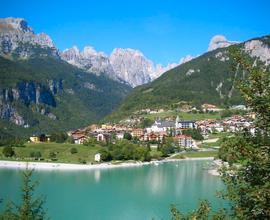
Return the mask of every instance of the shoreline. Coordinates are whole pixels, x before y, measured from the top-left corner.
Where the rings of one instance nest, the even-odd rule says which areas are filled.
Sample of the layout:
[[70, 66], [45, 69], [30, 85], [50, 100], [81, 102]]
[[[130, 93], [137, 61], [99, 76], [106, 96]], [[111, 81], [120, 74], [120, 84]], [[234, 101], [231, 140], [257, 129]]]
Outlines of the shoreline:
[[102, 169], [132, 167], [148, 165], [154, 164], [152, 165], [157, 165], [168, 162], [173, 162], [189, 160], [214, 160], [214, 158], [212, 157], [202, 157], [200, 158], [196, 158], [174, 159], [166, 159], [159, 161], [142, 162], [138, 161], [127, 162], [123, 161], [122, 163], [116, 164], [109, 163], [91, 164], [74, 164], [64, 163], [36, 162], [14, 161], [10, 161], [0, 160], [0, 169], [26, 169], [26, 168], [38, 170], [46, 170], [50, 171], [55, 170], [85, 170]]

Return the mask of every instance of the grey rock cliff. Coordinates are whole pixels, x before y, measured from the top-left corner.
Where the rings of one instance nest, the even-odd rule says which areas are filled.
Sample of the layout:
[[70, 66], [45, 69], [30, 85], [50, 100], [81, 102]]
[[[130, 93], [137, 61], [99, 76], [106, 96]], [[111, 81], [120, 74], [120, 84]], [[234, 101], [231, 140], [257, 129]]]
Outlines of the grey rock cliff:
[[245, 52], [247, 52], [250, 56], [254, 58], [258, 58], [259, 60], [263, 62], [267, 65], [269, 65], [270, 63], [270, 50], [269, 46], [262, 42], [263, 41], [257, 40], [252, 40], [250, 41], [249, 41], [244, 44], [244, 48]]
[[210, 51], [220, 48], [228, 47], [228, 46], [239, 43], [240, 42], [234, 41], [228, 41], [225, 36], [221, 35], [215, 35], [211, 40], [209, 44], [208, 51]]
[[151, 78], [150, 77], [150, 73], [153, 72], [153, 63], [145, 58], [141, 52], [137, 50], [117, 48], [118, 49], [114, 49], [110, 57], [110, 61], [112, 65], [115, 75], [127, 82], [133, 87], [150, 82]]
[[111, 78], [116, 79], [115, 76], [112, 66], [109, 59], [107, 55], [101, 52], [97, 52], [93, 47], [88, 46], [87, 45], [81, 53], [78, 48], [75, 46], [74, 47], [64, 50], [61, 54], [61, 58], [69, 63], [85, 70], [89, 72], [94, 73], [98, 75], [103, 74], [105, 74]]
[[[0, 19], [0, 53], [3, 55], [15, 55], [19, 58], [27, 58], [33, 55], [40, 55], [45, 56], [49, 53], [54, 56], [58, 57], [58, 49], [54, 45], [52, 40], [49, 36], [44, 33], [36, 34], [33, 32], [32, 28], [30, 28], [25, 20], [20, 18], [7, 18], [3, 19]], [[47, 50], [46, 53], [42, 53], [42, 50], [37, 51], [33, 50], [38, 48], [39, 49], [43, 49]]]
[[115, 48], [109, 57], [104, 52], [98, 52], [92, 47], [86, 46], [81, 53], [75, 45], [74, 47], [64, 50], [61, 54], [61, 58], [69, 63], [85, 70], [91, 73], [98, 74], [96, 75], [104, 74], [111, 78], [115, 80], [122, 81], [127, 83], [133, 87], [147, 83], [157, 78], [166, 71], [178, 65], [179, 64], [168, 64], [168, 66], [156, 65], [151, 61], [146, 58], [143, 53], [138, 50], [127, 48]]
[[46, 86], [37, 83], [21, 81], [13, 88], [8, 88], [0, 89], [0, 118], [9, 121], [18, 125], [24, 125], [27, 123], [23, 117], [19, 115], [14, 104], [18, 101], [22, 102], [26, 105], [35, 104], [35, 108], [33, 110], [43, 115], [45, 115], [54, 120], [57, 117], [47, 110], [49, 109], [44, 108], [44, 105], [52, 107], [55, 107], [56, 105], [55, 95], [59, 92], [63, 90], [63, 84], [62, 80], [48, 80]]

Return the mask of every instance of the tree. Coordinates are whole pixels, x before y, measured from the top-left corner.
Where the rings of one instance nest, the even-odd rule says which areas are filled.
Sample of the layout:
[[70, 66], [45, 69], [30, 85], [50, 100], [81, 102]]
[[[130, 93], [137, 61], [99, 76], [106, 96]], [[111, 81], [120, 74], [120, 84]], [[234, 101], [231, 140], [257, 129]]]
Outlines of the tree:
[[2, 152], [5, 157], [11, 157], [15, 155], [15, 152], [11, 146], [7, 146], [3, 148]]
[[154, 122], [154, 121], [148, 118], [143, 118], [143, 119], [140, 124], [139, 127], [144, 128], [150, 127]]
[[94, 146], [98, 144], [98, 142], [96, 138], [94, 137], [90, 137], [86, 139], [83, 143], [83, 145], [88, 146]]
[[223, 168], [222, 177], [227, 187], [227, 191], [223, 196], [231, 200], [235, 205], [233, 206], [234, 216], [238, 219], [270, 219], [270, 205], [269, 207], [270, 195], [270, 141], [270, 73], [263, 69], [261, 69], [259, 64], [255, 67], [251, 65], [248, 59], [244, 56], [242, 52], [238, 50], [231, 51], [231, 52], [238, 66], [243, 68], [249, 75], [247, 80], [241, 84], [240, 89], [243, 94], [247, 104], [256, 114], [255, 126], [258, 132], [253, 136], [245, 132], [233, 138], [226, 140], [222, 147], [221, 151], [225, 152], [226, 158], [230, 162], [230, 166], [227, 168]]
[[34, 198], [33, 194], [38, 183], [36, 182], [33, 183], [32, 180], [33, 170], [27, 170], [22, 173], [23, 179], [22, 193], [21, 197], [22, 199], [21, 203], [17, 204], [12, 203], [12, 202], [7, 204], [6, 208], [3, 213], [4, 214], [0, 214], [0, 220], [41, 220], [46, 219], [46, 213], [43, 207], [45, 202], [45, 201], [42, 197]]
[[202, 140], [204, 139], [201, 133], [200, 129], [186, 129], [188, 130], [183, 130], [182, 132], [183, 134], [191, 136], [194, 140]]
[[112, 160], [112, 157], [110, 153], [107, 149], [102, 148], [99, 152], [101, 155], [101, 160], [104, 161], [108, 161]]
[[200, 202], [198, 208], [191, 212], [185, 215], [178, 211], [176, 207], [173, 204], [171, 207], [172, 220], [197, 220], [195, 219], [202, 220], [223, 220], [227, 219], [229, 220], [228, 216], [226, 214], [226, 210], [222, 209], [216, 212], [212, 210], [210, 203], [206, 200], [204, 200]]
[[73, 154], [79, 153], [78, 152], [77, 148], [74, 148], [74, 147], [70, 149], [70, 153]]
[[149, 149], [143, 146], [138, 146], [140, 147], [136, 147], [134, 153], [134, 157], [136, 160], [145, 161], [150, 161], [151, 157], [150, 156]]
[[68, 139], [68, 135], [64, 132], [61, 132], [57, 133], [53, 133], [50, 138], [51, 138], [51, 141], [58, 143], [63, 143]]
[[30, 155], [30, 157], [37, 159], [36, 160], [41, 158], [42, 156], [40, 151], [34, 151], [36, 152], [31, 152]]
[[172, 137], [168, 137], [165, 139], [165, 143], [160, 146], [159, 149], [161, 151], [162, 155], [163, 156], [165, 157], [172, 153], [174, 153], [175, 150], [173, 138]]
[[68, 138], [66, 140], [67, 143], [74, 144], [74, 142], [75, 142], [73, 137], [72, 136], [68, 136]]
[[56, 156], [57, 158], [57, 156], [55, 152], [51, 151], [50, 153], [49, 151], [49, 157], [53, 160], [57, 160]]
[[131, 140], [132, 139], [132, 135], [130, 133], [126, 132], [125, 134], [124, 132], [124, 137], [123, 138], [127, 140]]
[[[270, 74], [266, 67], [262, 69], [258, 61], [256, 66], [252, 65], [249, 58], [240, 50], [233, 46], [230, 52], [234, 62], [235, 71], [243, 70], [248, 74], [248, 78], [239, 86], [247, 105], [256, 113], [256, 118], [255, 122], [256, 128], [256, 134], [252, 135], [246, 131], [238, 134], [234, 137], [228, 138], [223, 143], [219, 152], [219, 157], [224, 160], [229, 162], [228, 166], [224, 166], [221, 170], [222, 178], [227, 188], [226, 191], [221, 194], [223, 198], [229, 199], [233, 205], [231, 208], [232, 212], [231, 216], [225, 215], [225, 212], [221, 210], [214, 219], [238, 219], [253, 220], [270, 219], [270, 208], [269, 204], [270, 198], [270, 122]], [[195, 217], [190, 218], [181, 214], [175, 207], [171, 212], [175, 219], [202, 219], [199, 213], [194, 213]], [[209, 210], [202, 210], [205, 215]], [[208, 215], [204, 219], [211, 219]]]

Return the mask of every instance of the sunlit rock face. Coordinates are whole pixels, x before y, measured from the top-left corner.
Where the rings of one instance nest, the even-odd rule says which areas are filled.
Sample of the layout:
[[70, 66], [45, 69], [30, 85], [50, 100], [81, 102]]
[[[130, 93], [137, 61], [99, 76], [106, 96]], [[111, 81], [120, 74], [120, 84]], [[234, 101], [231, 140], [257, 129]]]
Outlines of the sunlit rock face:
[[28, 58], [34, 55], [41, 56], [46, 56], [51, 55], [57, 57], [59, 56], [58, 50], [53, 43], [52, 39], [48, 35], [44, 33], [36, 34], [33, 32], [32, 28], [28, 26], [27, 22], [21, 18], [7, 18], [3, 19], [0, 19], [0, 53], [3, 55], [12, 55], [18, 58]]
[[103, 74], [105, 74], [111, 78], [117, 79], [115, 77], [115, 75], [113, 69], [108, 56], [104, 53], [102, 52], [98, 52], [92, 47], [88, 46], [84, 47], [83, 51], [80, 52], [78, 48], [75, 45], [74, 47], [64, 50], [61, 54], [61, 58], [71, 64], [83, 69], [87, 71], [98, 75]]
[[155, 65], [152, 61], [147, 59], [143, 54], [143, 53], [138, 50], [127, 48], [115, 48], [109, 56], [102, 52], [97, 52], [93, 47], [87, 46], [80, 52], [78, 48], [75, 46], [65, 50], [61, 54], [61, 58], [71, 64], [81, 68], [89, 72], [97, 74], [97, 75], [104, 74], [116, 80], [125, 82], [134, 87], [147, 83], [157, 78], [166, 71], [176, 66], [178, 64], [168, 64], [167, 66], [163, 66], [159, 64]]
[[150, 82], [151, 78], [150, 79], [150, 75], [153, 71], [153, 67], [154, 69], [153, 63], [145, 58], [144, 56], [140, 51], [132, 49], [127, 48], [129, 49], [115, 48], [117, 49], [114, 49], [110, 57], [110, 61], [113, 67], [114, 73], [115, 71], [116, 76], [122, 79], [127, 82], [133, 87]]
[[254, 58], [258, 58], [267, 65], [269, 65], [270, 63], [270, 50], [269, 46], [263, 43], [262, 41], [258, 40], [253, 40], [246, 42], [244, 45], [244, 49], [250, 56]]
[[239, 42], [233, 41], [228, 41], [225, 36], [221, 35], [215, 35], [211, 40], [209, 44], [208, 51], [210, 51], [220, 48], [228, 47], [229, 46], [237, 43]]

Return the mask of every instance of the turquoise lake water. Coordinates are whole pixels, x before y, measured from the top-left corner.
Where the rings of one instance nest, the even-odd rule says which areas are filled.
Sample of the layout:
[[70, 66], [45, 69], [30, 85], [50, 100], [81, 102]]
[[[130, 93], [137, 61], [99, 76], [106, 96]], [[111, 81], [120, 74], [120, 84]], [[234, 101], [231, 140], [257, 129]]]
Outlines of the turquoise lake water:
[[[48, 210], [48, 216], [54, 220], [86, 220], [90, 219], [97, 220], [141, 220], [154, 218], [158, 220], [163, 219], [170, 219], [170, 204], [176, 204], [179, 209], [186, 212], [191, 210], [197, 206], [199, 199], [208, 199], [214, 208], [226, 207], [226, 202], [215, 197], [216, 191], [225, 188], [219, 177], [209, 175], [205, 167], [210, 161], [180, 161], [178, 162], [171, 162], [158, 165], [147, 165], [140, 167], [116, 168], [85, 171], [36, 171], [34, 175], [34, 179], [40, 182], [36, 192], [37, 194], [46, 196], [46, 207]], [[11, 200], [16, 202], [20, 201], [20, 191], [21, 181], [20, 170], [0, 169], [0, 196], [4, 201]], [[0, 210], [3, 209], [3, 204], [0, 204]]]

